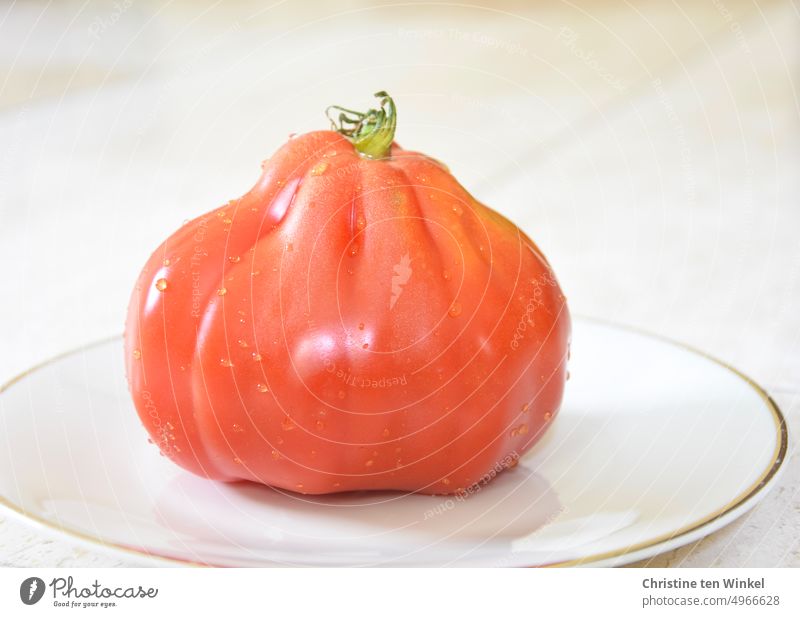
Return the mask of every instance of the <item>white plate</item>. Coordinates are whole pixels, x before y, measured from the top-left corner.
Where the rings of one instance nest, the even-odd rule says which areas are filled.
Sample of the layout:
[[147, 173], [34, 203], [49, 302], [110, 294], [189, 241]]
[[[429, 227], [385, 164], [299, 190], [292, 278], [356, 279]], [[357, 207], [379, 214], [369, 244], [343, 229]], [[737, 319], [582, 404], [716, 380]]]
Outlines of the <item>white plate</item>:
[[52, 360], [5, 385], [0, 396], [0, 500], [7, 510], [41, 527], [137, 560], [157, 558], [213, 565], [485, 565], [622, 564], [645, 558], [696, 539], [722, 527], [752, 507], [775, 481], [787, 447], [786, 425], [777, 407], [758, 386], [726, 366], [682, 346], [614, 326], [576, 319], [566, 401], [552, 428], [515, 469], [505, 472], [468, 499], [385, 493], [362, 493], [319, 498], [285, 493], [258, 485], [217, 483], [194, 477], [158, 455], [138, 421], [125, 385], [120, 338], [103, 342]]

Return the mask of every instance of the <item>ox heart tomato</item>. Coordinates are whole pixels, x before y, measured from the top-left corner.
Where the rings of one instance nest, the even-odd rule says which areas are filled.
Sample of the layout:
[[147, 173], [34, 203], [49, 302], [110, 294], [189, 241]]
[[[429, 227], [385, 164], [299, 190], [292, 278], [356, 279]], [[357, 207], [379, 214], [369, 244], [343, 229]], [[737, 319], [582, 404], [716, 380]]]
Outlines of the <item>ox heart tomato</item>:
[[200, 476], [227, 481], [248, 480], [311, 495], [373, 488], [447, 495], [471, 489], [510, 466], [540, 438], [557, 413], [565, 386], [570, 323], [566, 300], [545, 257], [517, 226], [474, 199], [438, 161], [393, 143], [397, 115], [393, 100], [379, 92], [380, 108], [363, 113], [332, 107], [333, 129], [293, 137], [263, 165], [263, 174], [249, 193], [185, 224], [159, 246], [144, 266], [131, 298], [126, 326], [125, 351], [129, 387], [141, 420], [164, 456]]

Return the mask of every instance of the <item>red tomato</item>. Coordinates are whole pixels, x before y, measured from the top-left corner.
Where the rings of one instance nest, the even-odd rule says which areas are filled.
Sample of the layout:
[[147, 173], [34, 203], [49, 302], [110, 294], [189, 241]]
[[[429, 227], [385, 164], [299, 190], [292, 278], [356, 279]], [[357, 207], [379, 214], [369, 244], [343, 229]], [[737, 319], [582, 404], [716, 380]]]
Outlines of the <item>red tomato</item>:
[[559, 409], [565, 383], [570, 324], [566, 300], [547, 261], [530, 239], [509, 220], [473, 199], [440, 162], [392, 143], [396, 113], [391, 98], [380, 92], [382, 108], [364, 114], [342, 113], [339, 131], [317, 131], [291, 139], [264, 165], [262, 177], [248, 194], [184, 225], [159, 246], [144, 267], [131, 299], [124, 340], [129, 386], [141, 420], [164, 455], [196, 474], [219, 480], [250, 480], [298, 492], [316, 494], [367, 489], [394, 489], [442, 495], [467, 490], [513, 465], [541, 436]]

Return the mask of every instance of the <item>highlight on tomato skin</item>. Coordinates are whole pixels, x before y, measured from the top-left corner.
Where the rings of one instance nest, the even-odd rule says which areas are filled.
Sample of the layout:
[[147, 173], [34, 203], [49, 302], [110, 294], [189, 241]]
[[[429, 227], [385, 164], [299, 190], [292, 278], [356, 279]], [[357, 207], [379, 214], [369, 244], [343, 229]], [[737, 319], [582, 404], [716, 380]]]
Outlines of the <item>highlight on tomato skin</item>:
[[389, 95], [378, 93], [380, 108], [363, 113], [329, 107], [333, 128], [293, 137], [264, 164], [262, 176], [247, 194], [181, 226], [154, 251], [142, 270], [130, 299], [125, 336], [125, 359], [130, 390], [140, 419], [163, 455], [195, 474], [222, 481], [248, 480], [308, 495], [360, 490], [394, 490], [453, 495], [490, 480], [530, 449], [554, 421], [564, 395], [571, 322], [566, 300], [544, 255], [517, 226], [470, 196], [442, 164], [422, 154], [402, 149], [393, 141], [398, 113]]

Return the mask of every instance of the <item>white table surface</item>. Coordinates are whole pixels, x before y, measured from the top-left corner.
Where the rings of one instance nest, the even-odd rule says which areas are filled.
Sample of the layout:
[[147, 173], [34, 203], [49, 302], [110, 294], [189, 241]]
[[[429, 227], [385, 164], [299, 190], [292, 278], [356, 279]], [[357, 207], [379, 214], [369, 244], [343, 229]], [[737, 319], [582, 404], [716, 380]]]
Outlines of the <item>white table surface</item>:
[[[150, 248], [185, 219], [244, 192], [256, 178], [260, 164], [290, 133], [325, 127], [322, 110], [327, 104], [366, 105], [372, 92], [387, 88], [400, 105], [399, 142], [442, 159], [474, 195], [511, 217], [538, 242], [556, 268], [574, 312], [637, 326], [700, 348], [745, 372], [768, 390], [786, 415], [793, 435], [800, 434], [800, 93], [798, 85], [800, 14], [789, 2], [718, 1], [665, 3], [489, 3], [484, 7], [342, 3], [168, 3], [137, 1], [115, 3], [0, 3], [0, 259], [4, 294], [0, 307], [0, 382], [59, 352], [121, 331], [130, 287]], [[800, 471], [794, 438], [780, 484], [751, 512], [713, 536], [637, 565], [664, 566], [800, 566]], [[0, 564], [19, 566], [115, 566], [126, 562], [52, 538], [0, 515]]]

